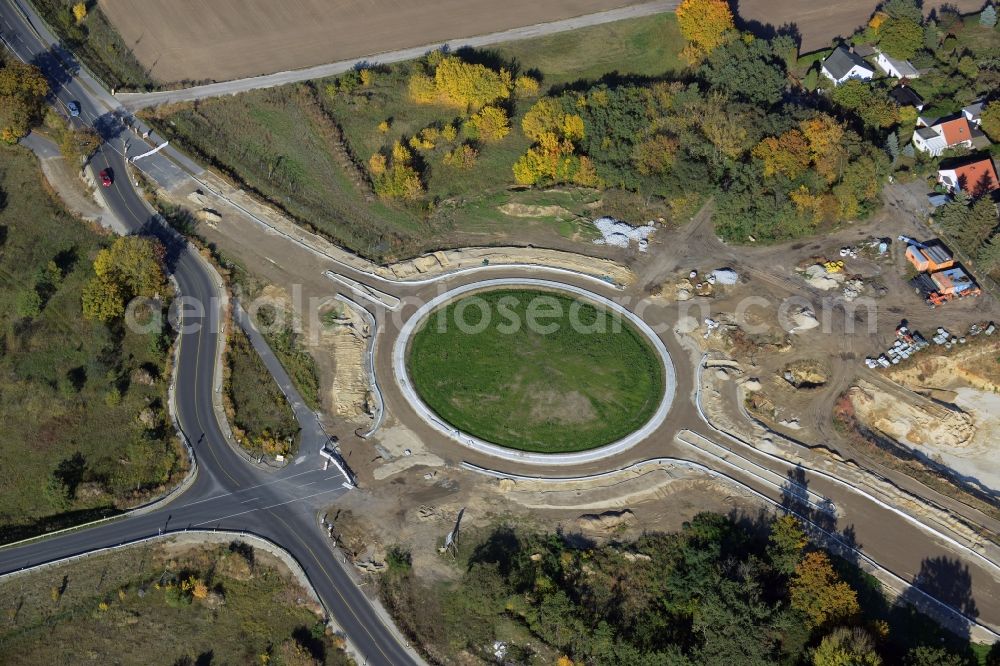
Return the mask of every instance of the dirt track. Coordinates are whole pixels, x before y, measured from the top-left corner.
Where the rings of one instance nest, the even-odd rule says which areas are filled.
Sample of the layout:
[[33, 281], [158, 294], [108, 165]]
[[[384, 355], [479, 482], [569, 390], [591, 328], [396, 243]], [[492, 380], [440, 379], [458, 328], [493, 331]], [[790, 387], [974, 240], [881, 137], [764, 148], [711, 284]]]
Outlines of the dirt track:
[[636, 4], [636, 0], [510, 0], [500, 3], [489, 0], [436, 0], [432, 3], [395, 0], [287, 0], [280, 2], [251, 0], [100, 0], [99, 5], [155, 79], [162, 82], [227, 80], [299, 68], [442, 41], [568, 18]]
[[[826, 48], [831, 40], [839, 36], [845, 37], [853, 33], [855, 29], [866, 22], [874, 10], [878, 0], [845, 0], [838, 2], [808, 2], [801, 0], [738, 0], [738, 11], [742, 19], [750, 24], [757, 23], [778, 28], [792, 23], [798, 30], [802, 40], [800, 51], [806, 53]], [[944, 4], [955, 6], [962, 12], [974, 12], [979, 10], [984, 3], [980, 0], [952, 0], [946, 3], [929, 0], [923, 3], [926, 13]]]

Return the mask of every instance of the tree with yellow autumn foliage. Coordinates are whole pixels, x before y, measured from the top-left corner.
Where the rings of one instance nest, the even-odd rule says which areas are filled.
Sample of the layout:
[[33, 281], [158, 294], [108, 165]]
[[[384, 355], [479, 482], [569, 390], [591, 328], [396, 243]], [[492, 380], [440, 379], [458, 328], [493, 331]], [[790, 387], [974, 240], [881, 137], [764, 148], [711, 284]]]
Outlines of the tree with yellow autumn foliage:
[[456, 56], [445, 56], [429, 60], [434, 66], [433, 76], [418, 72], [409, 80], [409, 92], [412, 100], [421, 104], [438, 103], [456, 107], [472, 112], [476, 112], [486, 106], [509, 98], [514, 88], [514, 84], [511, 73], [506, 69], [494, 70], [480, 64], [469, 63]]
[[842, 581], [833, 568], [828, 556], [824, 552], [816, 551], [805, 555], [796, 567], [789, 589], [791, 607], [802, 612], [808, 618], [812, 628], [850, 619], [860, 613], [860, 608], [855, 590], [848, 584]]
[[493, 106], [486, 106], [469, 118], [468, 123], [475, 137], [482, 141], [489, 143], [498, 142], [510, 133], [510, 123], [507, 114], [502, 108]]
[[780, 174], [792, 180], [796, 179], [804, 173], [810, 164], [809, 144], [802, 132], [796, 129], [792, 129], [777, 137], [768, 137], [762, 140], [752, 151], [752, 155], [763, 161], [765, 177]]
[[391, 160], [380, 153], [373, 155], [369, 160], [369, 168], [372, 178], [375, 192], [384, 199], [416, 200], [423, 194], [423, 184], [418, 173], [412, 164], [413, 155], [411, 151], [398, 140], [393, 145], [390, 152]]
[[39, 120], [45, 99], [49, 92], [49, 85], [44, 75], [38, 67], [13, 60], [0, 68], [0, 140], [6, 143], [15, 143], [29, 132], [32, 126]]
[[675, 11], [680, 32], [688, 42], [682, 54], [689, 63], [694, 64], [700, 61], [726, 40], [726, 33], [734, 29], [734, 21], [732, 12], [727, 0], [683, 0]]
[[151, 298], [161, 293], [167, 287], [162, 267], [163, 247], [155, 241], [137, 236], [124, 236], [116, 239], [112, 245], [98, 253], [93, 264], [95, 275], [85, 286], [82, 294], [83, 304], [83, 313], [85, 317], [107, 322], [122, 316], [129, 300], [138, 297]]

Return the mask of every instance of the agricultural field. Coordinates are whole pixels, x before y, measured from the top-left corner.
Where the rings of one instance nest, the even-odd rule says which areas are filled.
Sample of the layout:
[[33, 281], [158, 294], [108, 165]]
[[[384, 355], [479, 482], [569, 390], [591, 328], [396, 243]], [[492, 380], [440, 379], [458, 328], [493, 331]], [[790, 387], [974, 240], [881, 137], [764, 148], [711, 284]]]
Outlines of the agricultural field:
[[48, 190], [33, 154], [18, 147], [0, 147], [0, 305], [0, 458], [0, 541], [9, 541], [94, 518], [146, 500], [179, 480], [187, 463], [166, 411], [170, 339], [165, 331], [134, 333], [119, 322], [108, 325], [82, 317], [82, 292], [94, 273], [92, 261], [109, 239], [67, 213]]
[[339, 647], [339, 637], [328, 634], [315, 605], [279, 560], [240, 541], [227, 545], [170, 544], [136, 546], [9, 578], [0, 583], [0, 604], [4, 612], [0, 628], [0, 664], [41, 665], [92, 662], [106, 664], [306, 664], [344, 666], [350, 662]]
[[226, 386], [232, 424], [239, 432], [235, 433], [242, 446], [255, 454], [265, 453], [269, 455], [293, 453], [297, 446], [298, 425], [293, 413], [284, 396], [246, 335], [240, 328], [234, 327], [229, 338], [227, 350], [227, 361], [228, 373]]
[[[442, 247], [503, 242], [516, 230], [520, 242], [556, 243], [597, 237], [587, 221], [603, 211], [640, 220], [651, 212], [645, 198], [617, 192], [604, 197], [592, 189], [565, 186], [543, 192], [512, 189], [511, 167], [532, 143], [519, 129], [525, 113], [544, 91], [617, 71], [621, 75], [653, 76], [680, 69], [677, 54], [684, 44], [671, 13], [503, 45], [492, 51], [462, 53], [465, 57], [533, 77], [541, 85], [536, 94], [511, 99], [506, 107], [511, 131], [497, 141], [477, 142], [474, 168], [445, 158], [469, 139], [462, 133], [463, 110], [439, 104], [413, 104], [408, 91], [409, 80], [424, 67], [417, 60], [377, 70], [363, 86], [358, 74], [149, 111], [148, 118], [170, 139], [245, 185], [301, 223], [366, 256], [387, 261]], [[447, 124], [457, 130], [454, 137], [418, 154], [423, 191], [419, 202], [386, 201], [375, 195], [368, 163], [371, 156], [428, 128], [443, 130]]]
[[[431, 314], [409, 345], [407, 365], [414, 387], [429, 407], [453, 426], [483, 439], [509, 448], [550, 453], [585, 450], [615, 441], [638, 428], [652, 416], [664, 392], [664, 374], [661, 362], [643, 336], [613, 313], [563, 295], [526, 290], [497, 290], [466, 297]], [[542, 326], [533, 326], [536, 311]]]
[[153, 79], [162, 83], [209, 80], [218, 81], [302, 68], [325, 63], [356, 58], [463, 37], [469, 37], [637, 4], [636, 0], [512, 0], [501, 4], [480, 0], [442, 0], [432, 3], [400, 3], [389, 0], [374, 0], [363, 3], [340, 1], [298, 0], [276, 3], [259, 0], [218, 0], [208, 3], [192, 0], [101, 0], [101, 7]]
[[[769, 26], [773, 29], [789, 29], [801, 39], [801, 52], [806, 53], [825, 48], [837, 37], [847, 37], [866, 23], [878, 3], [872, 0], [852, 0], [824, 3], [804, 3], [797, 0], [741, 0], [738, 5], [738, 12], [743, 22], [751, 27], [760, 26]], [[979, 11], [984, 4], [979, 0], [952, 0], [947, 2], [929, 1], [921, 3], [926, 14], [945, 5], [952, 6], [965, 13]]]

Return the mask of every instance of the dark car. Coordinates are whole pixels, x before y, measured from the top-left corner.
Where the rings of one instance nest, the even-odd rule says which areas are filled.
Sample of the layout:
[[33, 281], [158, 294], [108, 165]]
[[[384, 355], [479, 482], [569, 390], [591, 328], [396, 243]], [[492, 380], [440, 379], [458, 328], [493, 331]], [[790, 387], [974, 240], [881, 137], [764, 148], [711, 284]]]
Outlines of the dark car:
[[76, 117], [80, 116], [80, 107], [79, 102], [75, 101], [68, 101], [67, 106], [68, 110], [71, 117]]
[[110, 168], [106, 168], [100, 172], [99, 176], [103, 187], [110, 187], [113, 182], [113, 173]]

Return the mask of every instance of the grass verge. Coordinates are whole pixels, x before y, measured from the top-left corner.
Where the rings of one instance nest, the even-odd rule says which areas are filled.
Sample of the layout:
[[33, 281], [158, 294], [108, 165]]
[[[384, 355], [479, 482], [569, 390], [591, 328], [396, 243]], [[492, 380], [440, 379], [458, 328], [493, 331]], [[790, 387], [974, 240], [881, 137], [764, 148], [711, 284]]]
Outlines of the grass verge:
[[229, 337], [226, 360], [228, 371], [226, 390], [231, 421], [238, 432], [234, 433], [241, 445], [251, 453], [272, 455], [293, 453], [297, 449], [299, 428], [291, 408], [246, 334], [235, 325]]
[[652, 416], [664, 392], [663, 366], [642, 334], [610, 312], [569, 297], [551, 293], [522, 290], [496, 290], [464, 298], [433, 313], [412, 338], [407, 361], [412, 383], [426, 404], [442, 418], [463, 431], [499, 445], [521, 450], [549, 453], [585, 450], [610, 443], [637, 429]]

